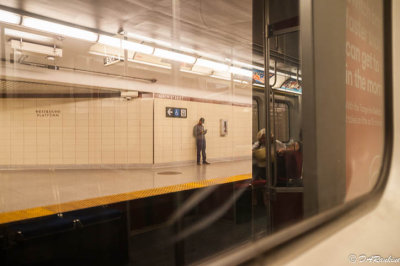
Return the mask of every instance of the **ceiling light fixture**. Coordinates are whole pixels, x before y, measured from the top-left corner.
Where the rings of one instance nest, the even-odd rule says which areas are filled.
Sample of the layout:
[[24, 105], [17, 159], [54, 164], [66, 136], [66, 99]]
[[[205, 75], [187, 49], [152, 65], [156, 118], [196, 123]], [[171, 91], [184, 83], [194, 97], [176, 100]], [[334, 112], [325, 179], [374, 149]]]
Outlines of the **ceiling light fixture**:
[[182, 69], [181, 67], [180, 71], [183, 72], [192, 74], [204, 76], [208, 76], [208, 74], [204, 73], [197, 72], [192, 70]]
[[163, 58], [181, 62], [185, 63], [192, 64], [196, 61], [196, 58], [195, 57], [182, 54], [175, 52], [170, 51], [162, 49], [156, 48], [154, 54], [156, 56]]
[[220, 55], [213, 54], [207, 53], [201, 51], [195, 50], [191, 48], [186, 47], [182, 46], [184, 47], [180, 47], [179, 50], [185, 52], [193, 54], [199, 56], [207, 58], [213, 58], [215, 60], [222, 61], [220, 62], [225, 61], [225, 58], [220, 56]]
[[14, 49], [21, 51], [25, 51], [35, 53], [43, 54], [55, 57], [62, 57], [62, 49], [43, 45], [36, 44], [28, 42], [21, 41], [15, 40], [11, 40], [10, 45], [11, 43], [11, 48]]
[[96, 42], [98, 38], [98, 34], [90, 31], [85, 30], [64, 25], [43, 20], [30, 17], [23, 17], [22, 25], [31, 28], [59, 35], [80, 39], [92, 42]]
[[154, 49], [153, 47], [133, 42], [124, 40], [117, 38], [104, 35], [99, 35], [99, 38], [98, 43], [99, 43], [113, 47], [118, 48], [126, 49], [132, 51], [134, 51], [146, 54], [152, 54]]
[[129, 41], [122, 40], [122, 48], [127, 50], [134, 51], [146, 54], [152, 54], [154, 50], [154, 48], [150, 46], [145, 45]]
[[259, 66], [254, 65], [242, 62], [234, 60], [233, 59], [232, 64], [235, 65], [245, 67], [249, 69], [255, 69], [259, 70], [264, 71], [264, 68]]
[[217, 71], [226, 72], [228, 69], [229, 68], [228, 65], [204, 59], [200, 59], [202, 58], [198, 59], [197, 58], [196, 65], [203, 67], [209, 68], [214, 70]]
[[210, 77], [224, 80], [230, 81], [232, 79], [223, 76], [215, 75], [210, 75]]
[[129, 63], [130, 62], [146, 65], [162, 68], [167, 69], [171, 69], [171, 67], [169, 66], [161, 65], [148, 62], [131, 59], [128, 59]]
[[128, 32], [127, 35], [128, 37], [133, 38], [138, 40], [157, 44], [161, 46], [170, 47], [172, 46], [170, 42], [168, 42], [151, 38], [137, 34], [131, 33]]
[[99, 35], [98, 43], [110, 46], [117, 48], [122, 48], [122, 41], [121, 39], [108, 36], [104, 35]]
[[39, 35], [26, 32], [22, 31], [15, 30], [13, 29], [5, 28], [4, 32], [6, 36], [10, 36], [11, 37], [25, 40], [27, 39], [28, 40], [40, 42], [53, 43], [54, 39], [46, 36]]
[[17, 14], [10, 12], [2, 10], [0, 10], [0, 22], [3, 22], [13, 24], [19, 24], [21, 20], [21, 16]]

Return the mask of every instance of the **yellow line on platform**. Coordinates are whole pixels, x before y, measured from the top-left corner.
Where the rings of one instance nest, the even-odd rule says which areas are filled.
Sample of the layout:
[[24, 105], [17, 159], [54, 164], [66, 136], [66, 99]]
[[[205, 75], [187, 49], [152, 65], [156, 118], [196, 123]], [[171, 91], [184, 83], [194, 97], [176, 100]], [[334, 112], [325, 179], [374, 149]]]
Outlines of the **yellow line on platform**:
[[143, 190], [117, 194], [88, 199], [69, 202], [46, 206], [27, 209], [23, 210], [1, 213], [0, 214], [0, 224], [18, 221], [27, 219], [34, 218], [81, 209], [109, 204], [154, 196], [198, 188], [208, 187], [209, 186], [229, 183], [251, 179], [253, 175], [249, 174], [245, 174], [243, 175], [239, 175], [222, 178], [217, 178], [205, 180], [170, 186]]

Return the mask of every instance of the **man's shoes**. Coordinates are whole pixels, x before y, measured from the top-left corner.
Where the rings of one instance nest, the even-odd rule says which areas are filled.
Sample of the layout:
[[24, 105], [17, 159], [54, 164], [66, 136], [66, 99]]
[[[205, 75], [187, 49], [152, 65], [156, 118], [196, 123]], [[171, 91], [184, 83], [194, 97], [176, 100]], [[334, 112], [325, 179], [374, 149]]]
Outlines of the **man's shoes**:
[[201, 165], [201, 163], [199, 162], [197, 162], [197, 165]]
[[205, 161], [204, 160], [203, 164], [211, 164], [209, 162]]

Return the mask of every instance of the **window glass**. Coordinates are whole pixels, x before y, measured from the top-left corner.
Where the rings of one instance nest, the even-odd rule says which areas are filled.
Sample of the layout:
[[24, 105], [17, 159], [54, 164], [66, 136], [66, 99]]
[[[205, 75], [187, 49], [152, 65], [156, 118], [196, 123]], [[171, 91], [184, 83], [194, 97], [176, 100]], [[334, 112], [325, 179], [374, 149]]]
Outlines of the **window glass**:
[[[0, 8], [0, 184], [0, 265], [21, 265], [86, 264], [91, 265], [179, 265], [192, 264], [244, 243], [264, 237], [320, 212], [369, 192], [376, 182], [382, 162], [384, 124], [383, 107], [383, 13], [381, 1], [348, 1], [332, 4], [344, 20], [339, 34], [345, 41], [336, 46], [338, 37], [328, 41], [336, 45], [334, 63], [340, 71], [330, 72], [331, 62], [323, 62], [307, 76], [305, 72], [307, 59], [316, 62], [323, 56], [332, 55], [331, 51], [320, 53], [319, 42], [327, 31], [315, 23], [315, 48], [310, 55], [299, 53], [309, 43], [300, 43], [299, 0], [265, 0], [179, 1], [175, 0], [65, 1], [26, 0], [21, 7], [8, 2]], [[324, 123], [337, 123], [344, 136], [329, 139], [322, 135]], [[326, 97], [324, 89], [343, 73], [334, 93], [343, 95], [343, 99]], [[317, 0], [310, 12], [326, 11]], [[343, 107], [336, 117], [331, 104]], [[265, 21], [269, 24], [268, 39], [264, 38]], [[340, 164], [339, 170], [329, 168], [335, 163]], [[319, 84], [304, 85], [315, 79]], [[309, 17], [322, 19], [319, 13]], [[325, 119], [333, 113], [332, 120]]]
[[[275, 113], [272, 115], [274, 115], [275, 123], [275, 130], [276, 138], [281, 141], [284, 142], [288, 142], [290, 137], [289, 130], [289, 109], [288, 104], [284, 103], [276, 102], [274, 105]], [[271, 111], [272, 113], [272, 108]]]

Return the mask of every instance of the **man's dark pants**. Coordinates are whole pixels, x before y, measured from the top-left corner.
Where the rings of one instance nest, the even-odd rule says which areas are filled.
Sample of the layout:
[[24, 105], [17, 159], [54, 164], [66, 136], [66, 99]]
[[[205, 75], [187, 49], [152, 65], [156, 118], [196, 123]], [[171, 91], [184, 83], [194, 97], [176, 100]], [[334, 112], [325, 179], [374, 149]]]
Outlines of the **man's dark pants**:
[[206, 141], [201, 139], [197, 139], [196, 141], [197, 147], [197, 163], [200, 163], [200, 151], [202, 156], [203, 162], [207, 161], [206, 160], [206, 151], [205, 153], [206, 145]]

